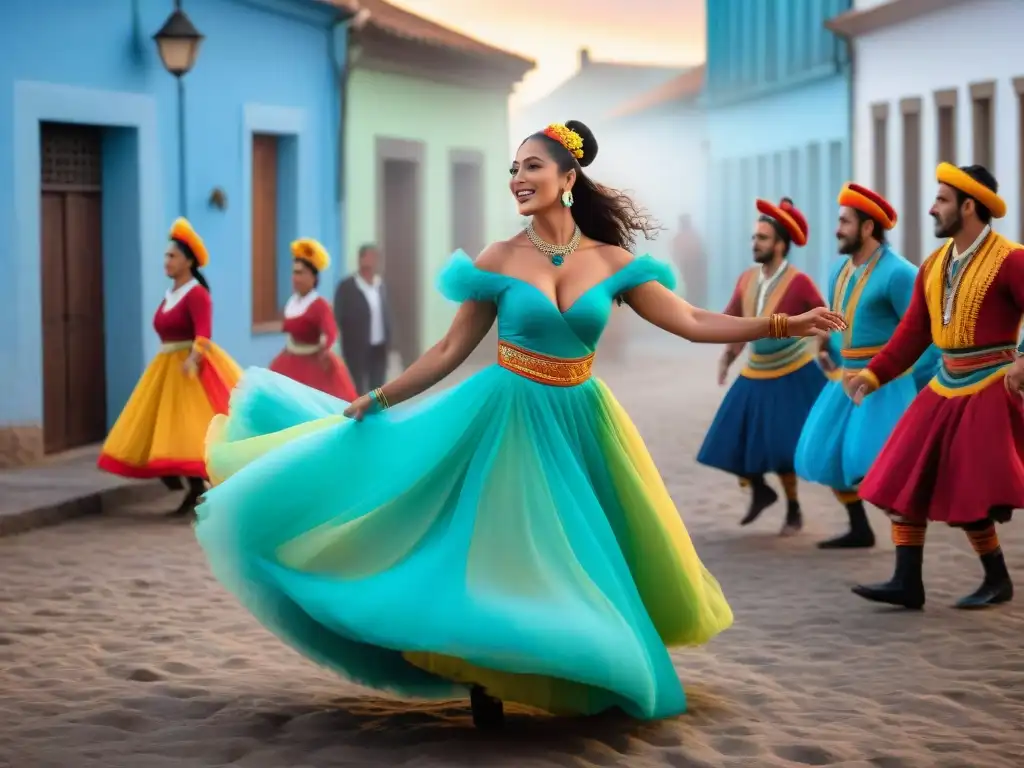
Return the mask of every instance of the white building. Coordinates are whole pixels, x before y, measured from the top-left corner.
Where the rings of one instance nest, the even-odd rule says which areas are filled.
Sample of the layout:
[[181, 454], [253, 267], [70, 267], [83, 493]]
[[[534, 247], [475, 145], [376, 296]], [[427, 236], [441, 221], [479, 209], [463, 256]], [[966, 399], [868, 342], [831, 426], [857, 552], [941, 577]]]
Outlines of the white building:
[[935, 166], [942, 160], [958, 165], [983, 164], [995, 175], [1009, 211], [996, 227], [1010, 239], [1024, 239], [1024, 0], [856, 0], [853, 9], [830, 20], [826, 26], [851, 40], [853, 51], [854, 178], [885, 195], [897, 209], [900, 221], [892, 236], [893, 243], [908, 259], [920, 263], [937, 245], [928, 211], [935, 192]]

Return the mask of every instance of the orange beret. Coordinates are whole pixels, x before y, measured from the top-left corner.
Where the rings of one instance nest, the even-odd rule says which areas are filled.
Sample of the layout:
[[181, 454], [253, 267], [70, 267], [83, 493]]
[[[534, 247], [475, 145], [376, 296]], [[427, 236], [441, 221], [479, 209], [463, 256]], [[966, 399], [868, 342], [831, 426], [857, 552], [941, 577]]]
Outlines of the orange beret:
[[198, 267], [206, 267], [209, 258], [205, 243], [186, 218], [180, 217], [172, 225], [169, 235], [169, 239], [179, 241], [188, 246], [196, 260]]
[[305, 261], [312, 265], [317, 272], [322, 272], [328, 268], [330, 264], [330, 258], [325, 248], [317, 241], [311, 238], [302, 238], [291, 243], [291, 252], [294, 259], [300, 259]]
[[849, 182], [843, 188], [838, 197], [838, 205], [853, 208], [868, 216], [879, 223], [884, 229], [891, 230], [897, 222], [897, 214], [893, 206], [879, 194], [859, 184]]

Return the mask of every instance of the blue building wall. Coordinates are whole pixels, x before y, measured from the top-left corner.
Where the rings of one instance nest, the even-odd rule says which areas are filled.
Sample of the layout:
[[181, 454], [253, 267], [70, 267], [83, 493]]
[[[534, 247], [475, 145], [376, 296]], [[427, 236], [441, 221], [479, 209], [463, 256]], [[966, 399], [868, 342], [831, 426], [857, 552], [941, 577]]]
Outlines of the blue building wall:
[[791, 250], [791, 261], [812, 276], [821, 287], [835, 256], [836, 196], [851, 172], [850, 75], [846, 44], [823, 27], [824, 21], [849, 9], [851, 0], [709, 0], [707, 7], [707, 79], [703, 97], [707, 113], [710, 161], [708, 235], [710, 296], [716, 307], [726, 304], [740, 272], [752, 264], [750, 239], [756, 215], [754, 200], [761, 196], [775, 201], [786, 195], [807, 215], [811, 231], [808, 246]]
[[[103, 231], [108, 419], [115, 419], [144, 366], [160, 343], [151, 328], [152, 316], [168, 285], [162, 263], [169, 225], [180, 212], [177, 86], [160, 62], [152, 37], [175, 7], [172, 0], [39, 0], [9, 4], [0, 33], [0, 225], [0, 246], [0, 364], [5, 392], [0, 401], [0, 426], [42, 422], [42, 360], [40, 240], [40, 121], [83, 123], [103, 126]], [[266, 364], [284, 343], [281, 334], [256, 334], [252, 330], [251, 253], [251, 133], [277, 133], [287, 138], [279, 189], [281, 243], [299, 235], [319, 238], [342, 265], [338, 175], [339, 95], [337, 62], [344, 61], [344, 36], [336, 9], [313, 0], [185, 0], [184, 9], [205, 38], [196, 67], [185, 77], [186, 213], [206, 242], [211, 256], [206, 272], [214, 299], [214, 339], [243, 365]], [[207, 204], [212, 189], [224, 189], [229, 205], [222, 211]], [[279, 252], [283, 277], [291, 264], [286, 247]], [[337, 275], [327, 273], [322, 283], [332, 285]]]

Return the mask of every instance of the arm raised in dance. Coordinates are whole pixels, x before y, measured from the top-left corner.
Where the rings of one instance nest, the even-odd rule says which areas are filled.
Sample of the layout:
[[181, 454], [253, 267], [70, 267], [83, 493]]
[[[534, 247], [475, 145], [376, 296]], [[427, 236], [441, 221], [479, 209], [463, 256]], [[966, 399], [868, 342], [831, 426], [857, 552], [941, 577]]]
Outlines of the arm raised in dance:
[[[771, 317], [737, 317], [729, 314], [712, 312], [695, 307], [659, 283], [651, 281], [634, 287], [624, 294], [623, 299], [642, 318], [668, 332], [694, 342], [731, 344], [753, 341], [770, 336]], [[842, 315], [820, 306], [788, 319], [788, 335], [793, 337], [816, 336], [836, 330], [844, 330], [846, 325]]]

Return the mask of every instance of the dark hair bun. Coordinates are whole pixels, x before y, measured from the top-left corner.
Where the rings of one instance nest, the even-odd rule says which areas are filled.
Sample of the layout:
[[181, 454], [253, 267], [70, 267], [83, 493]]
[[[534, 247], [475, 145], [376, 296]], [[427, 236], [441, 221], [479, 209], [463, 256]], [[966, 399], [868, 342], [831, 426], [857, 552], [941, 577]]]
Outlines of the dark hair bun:
[[587, 167], [593, 162], [597, 155], [599, 146], [593, 133], [582, 121], [570, 120], [565, 123], [566, 127], [575, 132], [580, 136], [583, 142], [583, 157], [578, 159], [580, 167]]

